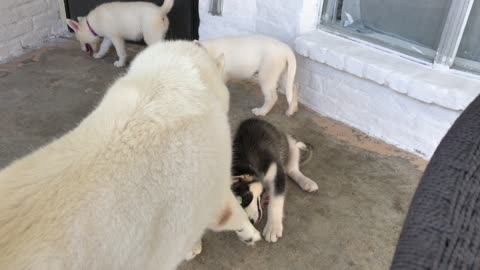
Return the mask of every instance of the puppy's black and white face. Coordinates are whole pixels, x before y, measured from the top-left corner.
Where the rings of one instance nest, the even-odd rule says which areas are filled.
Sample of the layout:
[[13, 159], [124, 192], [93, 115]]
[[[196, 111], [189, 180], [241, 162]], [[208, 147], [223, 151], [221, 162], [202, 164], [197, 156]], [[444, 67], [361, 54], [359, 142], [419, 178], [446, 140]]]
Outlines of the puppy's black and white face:
[[261, 219], [263, 211], [262, 210], [261, 200], [261, 196], [263, 192], [263, 186], [261, 182], [257, 180], [239, 178], [235, 180], [231, 187], [232, 190], [237, 199], [247, 214], [250, 221], [254, 224], [258, 222]]

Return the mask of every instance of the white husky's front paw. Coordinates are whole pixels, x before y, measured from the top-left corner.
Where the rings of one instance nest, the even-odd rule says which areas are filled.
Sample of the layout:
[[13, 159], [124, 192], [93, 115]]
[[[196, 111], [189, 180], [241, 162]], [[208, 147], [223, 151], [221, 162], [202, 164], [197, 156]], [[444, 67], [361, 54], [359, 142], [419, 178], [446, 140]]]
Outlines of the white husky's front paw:
[[267, 223], [264, 229], [263, 234], [264, 237], [267, 242], [275, 242], [280, 238], [282, 237], [283, 231], [283, 225], [281, 221], [279, 222], [277, 222], [267, 221]]
[[248, 225], [244, 229], [237, 231], [236, 232], [240, 240], [248, 245], [253, 245], [257, 242], [262, 239], [261, 236], [261, 235], [249, 222]]
[[314, 192], [318, 190], [319, 188], [316, 182], [315, 182], [309, 178], [305, 177], [304, 181], [302, 181], [300, 185], [303, 190], [307, 192]]
[[125, 66], [125, 61], [118, 60], [114, 62], [114, 66], [117, 67], [121, 67]]
[[202, 244], [201, 240], [197, 242], [194, 247], [190, 252], [189, 251], [184, 259], [188, 261], [191, 260], [201, 253], [202, 251]]
[[92, 56], [96, 59], [99, 59], [104, 57], [104, 55], [97, 52], [98, 53], [96, 53]]
[[264, 116], [269, 112], [265, 109], [261, 108], [254, 108], [253, 110], [252, 108], [252, 113], [257, 116]]

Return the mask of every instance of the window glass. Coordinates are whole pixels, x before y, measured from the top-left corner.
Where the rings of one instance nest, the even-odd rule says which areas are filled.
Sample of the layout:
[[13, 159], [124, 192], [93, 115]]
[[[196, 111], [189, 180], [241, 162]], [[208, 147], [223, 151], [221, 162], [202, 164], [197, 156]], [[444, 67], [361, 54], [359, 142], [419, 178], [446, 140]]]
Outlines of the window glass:
[[475, 1], [472, 8], [459, 48], [457, 52], [457, 57], [454, 63], [454, 68], [462, 69], [468, 71], [479, 73], [480, 71], [480, 9], [480, 5], [479, 1]]
[[452, 0], [328, 0], [324, 5], [322, 17], [322, 25], [332, 27], [351, 36], [362, 39], [432, 62], [439, 44], [443, 28], [448, 12]]

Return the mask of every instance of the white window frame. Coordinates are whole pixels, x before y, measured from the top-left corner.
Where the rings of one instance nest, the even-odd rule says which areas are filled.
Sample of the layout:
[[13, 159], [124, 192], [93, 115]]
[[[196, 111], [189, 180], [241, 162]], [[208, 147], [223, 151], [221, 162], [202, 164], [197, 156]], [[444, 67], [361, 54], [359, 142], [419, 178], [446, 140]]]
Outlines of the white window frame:
[[[381, 50], [397, 54], [401, 54], [402, 57], [424, 64], [431, 65], [436, 69], [450, 69], [454, 63], [465, 29], [473, 4], [475, 0], [453, 0], [447, 16], [445, 25], [443, 30], [438, 48], [433, 58], [433, 62], [410, 55], [397, 50], [386, 47], [352, 35], [352, 33], [347, 30], [343, 31], [340, 29], [324, 24], [333, 21], [337, 12], [338, 0], [320, 0], [320, 16], [318, 27], [323, 30], [361, 43], [366, 43]], [[459, 70], [460, 73], [469, 73], [464, 71]]]

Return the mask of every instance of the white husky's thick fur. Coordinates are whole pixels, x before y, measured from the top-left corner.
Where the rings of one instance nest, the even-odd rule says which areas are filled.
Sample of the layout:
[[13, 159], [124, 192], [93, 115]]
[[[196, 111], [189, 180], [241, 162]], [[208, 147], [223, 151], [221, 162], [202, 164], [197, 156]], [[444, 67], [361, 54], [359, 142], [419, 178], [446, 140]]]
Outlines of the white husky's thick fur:
[[196, 41], [196, 43], [206, 48], [211, 55], [215, 57], [223, 53], [225, 57], [225, 79], [247, 79], [257, 74], [260, 86], [264, 95], [265, 100], [263, 106], [259, 108], [255, 108], [251, 111], [258, 116], [265, 116], [271, 109], [277, 100], [277, 94], [276, 90], [279, 82], [285, 91], [289, 107], [286, 113], [289, 116], [293, 115], [298, 109], [297, 87], [294, 83], [296, 68], [296, 59], [294, 54], [289, 46], [275, 39], [269, 37], [257, 35], [248, 35], [244, 36], [235, 36], [209, 40]]
[[97, 108], [74, 129], [63, 136], [0, 171], [0, 270], [34, 269], [45, 270], [68, 269], [174, 269], [193, 250], [207, 227], [216, 230], [236, 230], [241, 239], [251, 243], [260, 239], [260, 235], [251, 224], [230, 190], [231, 148], [230, 130], [227, 117], [229, 94], [220, 74], [221, 58], [217, 63], [202, 49], [188, 42], [166, 42], [153, 45], [144, 51], [134, 60], [128, 73], [113, 84]]
[[[82, 50], [87, 52], [97, 58], [102, 58], [113, 44], [119, 58], [113, 65], [120, 67], [125, 65], [127, 58], [125, 47], [125, 40], [130, 40], [137, 41], [143, 38], [148, 45], [164, 39], [169, 26], [169, 20], [167, 16], [174, 4], [174, 0], [165, 0], [161, 7], [149, 2], [113, 2], [102, 4], [94, 9], [85, 17], [78, 17], [78, 22], [67, 19], [67, 24], [74, 30], [76, 39], [80, 42]], [[99, 48], [99, 43], [103, 36], [103, 40]]]

